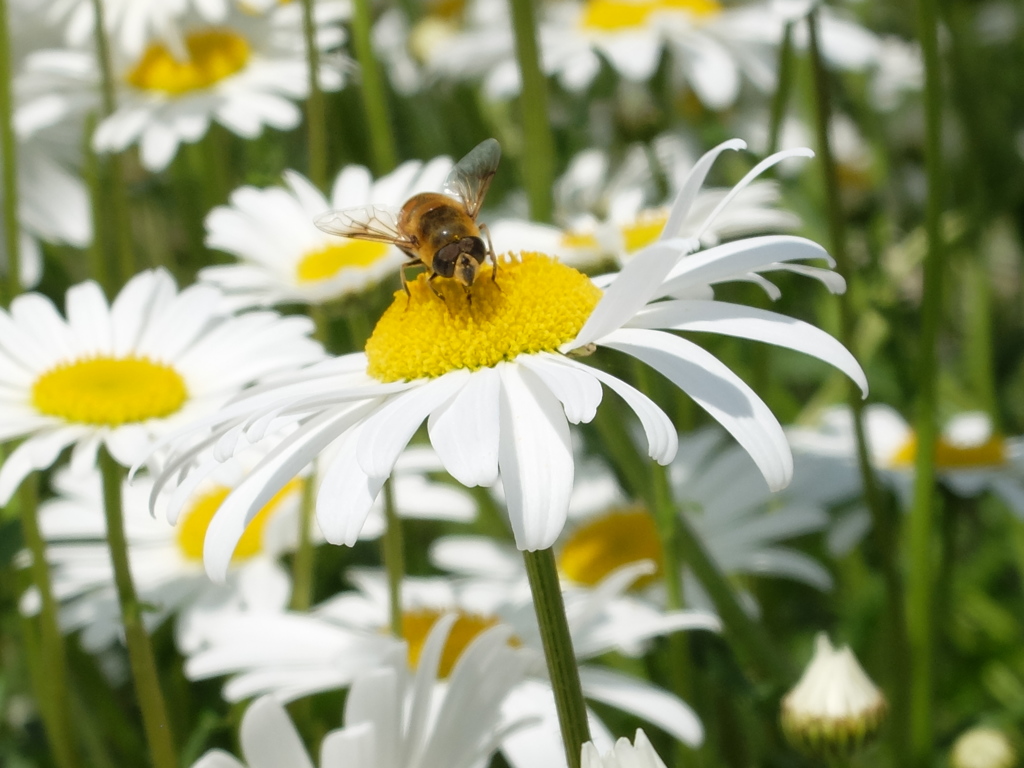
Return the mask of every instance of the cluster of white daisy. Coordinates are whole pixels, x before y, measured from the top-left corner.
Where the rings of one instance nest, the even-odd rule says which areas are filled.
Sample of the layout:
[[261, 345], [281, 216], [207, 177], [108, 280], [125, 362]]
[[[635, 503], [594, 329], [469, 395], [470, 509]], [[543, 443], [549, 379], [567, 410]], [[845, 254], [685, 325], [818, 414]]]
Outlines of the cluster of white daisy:
[[[845, 345], [812, 323], [720, 296], [738, 285], [758, 287], [769, 301], [802, 277], [817, 294], [842, 294], [847, 287], [826, 248], [796, 232], [802, 221], [783, 201], [783, 181], [814, 153], [801, 148], [772, 152], [721, 187], [707, 183], [748, 146], [736, 138], [704, 151], [696, 137], [673, 130], [625, 147], [618, 157], [590, 148], [572, 156], [555, 185], [552, 222], [529, 221], [512, 193], [501, 210], [484, 211], [496, 251], [464, 289], [427, 271], [405, 283], [413, 245], [382, 229], [344, 240], [313, 224], [330, 210], [396, 210], [418, 193], [439, 193], [454, 206], [462, 167], [445, 156], [407, 160], [376, 176], [364, 164], [345, 164], [326, 191], [297, 170], [285, 169], [278, 184], [244, 183], [203, 213], [204, 245], [215, 253], [183, 288], [167, 267], [139, 271], [109, 298], [96, 279], [75, 282], [58, 302], [44, 291], [18, 293], [0, 313], [0, 503], [28, 506], [43, 488], [19, 565], [41, 576], [17, 597], [23, 615], [54, 621], [90, 655], [128, 660], [155, 766], [167, 768], [172, 740], [150, 638], [166, 627], [186, 685], [217, 677], [224, 705], [250, 700], [237, 730], [242, 758], [195, 743], [193, 768], [311, 766], [307, 739], [284, 706], [344, 690], [343, 727], [319, 734], [322, 768], [478, 768], [498, 753], [513, 767], [665, 768], [642, 729], [628, 742], [607, 713], [652, 727], [689, 749], [701, 746], [705, 728], [683, 686], [642, 670], [653, 651], [687, 633], [712, 633], [763, 617], [759, 580], [771, 576], [827, 593], [835, 578], [826, 556], [848, 553], [868, 530], [850, 409], [827, 409], [817, 424], [784, 426], [752, 386], [700, 343], [710, 336], [777, 346], [823, 361], [868, 396], [866, 373]], [[138, 157], [138, 174], [165, 172], [185, 145], [202, 142], [215, 123], [243, 140], [298, 127], [312, 92], [342, 90], [354, 66], [342, 49], [365, 4], [326, 0], [21, 0], [7, 3], [15, 45], [10, 68], [18, 159], [21, 284], [40, 283], [45, 243], [87, 248], [105, 202], [87, 177], [98, 156]], [[541, 5], [537, 33], [541, 71], [568, 94], [583, 95], [610, 71], [619, 97], [664, 76], [681, 102], [691, 97], [763, 145], [763, 106], [775, 87], [780, 45], [807, 46], [809, 1], [567, 0]], [[397, 94], [470, 83], [496, 104], [521, 93], [516, 43], [505, 2], [468, 0], [383, 11], [373, 27], [373, 43]], [[837, 654], [822, 635], [813, 664], [783, 704], [784, 727], [795, 744], [815, 754], [854, 751], [879, 727], [886, 701], [847, 648]], [[941, 481], [959, 497], [991, 492], [1024, 518], [1024, 443], [1002, 437], [980, 413], [952, 418], [935, 453]], [[869, 75], [891, 109], [919, 82], [916, 52], [879, 38], [838, 10], [820, 9], [824, 56], [832, 66]], [[871, 405], [865, 420], [872, 465], [905, 498], [916, 453], [915, 434], [894, 410]], [[709, 565], [680, 561], [671, 530], [689, 530]], [[390, 281], [401, 288], [379, 318], [363, 312], [374, 289]], [[584, 703], [573, 732], [560, 673], [576, 678]], [[701, 409], [704, 427], [685, 429], [679, 403]], [[550, 557], [556, 598], [543, 592], [539, 557]], [[560, 606], [563, 636], [542, 607], [542, 598]], [[864, 160], [855, 134], [839, 162]], [[430, 545], [400, 534], [423, 527]], [[113, 686], [125, 669], [104, 665]]]

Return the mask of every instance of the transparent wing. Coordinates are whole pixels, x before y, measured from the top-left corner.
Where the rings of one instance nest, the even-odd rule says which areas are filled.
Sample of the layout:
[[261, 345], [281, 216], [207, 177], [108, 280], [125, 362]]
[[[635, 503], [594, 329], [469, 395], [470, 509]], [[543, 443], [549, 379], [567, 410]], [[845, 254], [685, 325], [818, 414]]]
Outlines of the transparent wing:
[[314, 223], [318, 228], [330, 234], [351, 238], [393, 244], [401, 248], [408, 248], [412, 246], [411, 239], [399, 231], [397, 214], [389, 208], [375, 205], [338, 211], [330, 211], [315, 218]]
[[467, 211], [471, 217], [475, 218], [481, 206], [499, 162], [501, 153], [500, 145], [495, 139], [491, 138], [480, 143], [457, 163], [445, 181], [444, 191], [460, 197], [466, 205]]

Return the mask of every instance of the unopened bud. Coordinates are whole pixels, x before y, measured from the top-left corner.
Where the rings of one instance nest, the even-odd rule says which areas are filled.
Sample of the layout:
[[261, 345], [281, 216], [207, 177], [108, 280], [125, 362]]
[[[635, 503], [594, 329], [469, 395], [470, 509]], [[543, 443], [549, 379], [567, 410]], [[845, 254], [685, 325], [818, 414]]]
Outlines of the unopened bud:
[[784, 733], [794, 747], [810, 755], [821, 757], [852, 755], [874, 736], [886, 716], [887, 705], [883, 694], [866, 674], [849, 648], [834, 649], [825, 634], [821, 632], [816, 639], [815, 654], [798, 683], [782, 700], [781, 717]]
[[951, 752], [950, 761], [952, 768], [1012, 768], [1017, 765], [1017, 754], [1012, 744], [1002, 731], [989, 727], [975, 727], [961, 734], [954, 743]]
[[666, 768], [664, 763], [654, 749], [643, 730], [637, 729], [632, 745], [626, 737], [618, 739], [612, 750], [602, 755], [598, 751], [593, 742], [587, 742], [582, 746], [581, 759], [581, 768]]

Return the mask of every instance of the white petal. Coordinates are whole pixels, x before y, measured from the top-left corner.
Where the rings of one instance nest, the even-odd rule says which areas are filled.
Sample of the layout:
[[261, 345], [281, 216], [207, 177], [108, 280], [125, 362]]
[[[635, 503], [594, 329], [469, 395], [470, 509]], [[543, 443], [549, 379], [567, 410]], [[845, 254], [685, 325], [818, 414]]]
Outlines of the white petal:
[[389, 476], [398, 457], [419, 427], [431, 412], [443, 404], [465, 385], [471, 374], [468, 370], [456, 370], [422, 384], [392, 398], [372, 416], [368, 418], [360, 439], [358, 459], [363, 470], [371, 477]]
[[637, 716], [661, 728], [674, 737], [691, 746], [699, 746], [703, 740], [703, 729], [700, 721], [689, 706], [676, 696], [643, 680], [616, 673], [609, 670], [586, 666], [579, 669], [585, 697], [596, 700]]
[[374, 728], [372, 723], [364, 723], [329, 732], [324, 738], [321, 748], [320, 768], [377, 768], [374, 739]]
[[725, 365], [711, 354], [689, 341], [667, 333], [637, 329], [621, 329], [602, 341], [604, 345], [624, 351], [650, 365], [671, 380], [725, 427], [750, 454], [773, 491], [783, 489], [791, 480], [793, 468], [792, 455], [781, 426], [761, 399]]
[[679, 235], [702, 186], [714, 162], [721, 153], [727, 150], [741, 150], [746, 148], [746, 143], [739, 139], [733, 139], [722, 143], [705, 153], [694, 165], [691, 171], [683, 182], [670, 210], [665, 226], [659, 239], [666, 240]]
[[594, 417], [602, 398], [603, 392], [599, 381], [591, 375], [589, 368], [569, 366], [562, 364], [562, 357], [547, 353], [536, 355], [522, 355], [516, 361], [537, 375], [559, 400], [562, 404], [568, 421], [573, 424], [589, 423]]
[[87, 427], [62, 427], [54, 430], [31, 436], [18, 446], [6, 459], [0, 469], [0, 505], [6, 505], [25, 477], [33, 471], [51, 466], [63, 449], [87, 432]]
[[334, 457], [323, 475], [316, 502], [316, 514], [318, 525], [328, 542], [352, 547], [360, 536], [372, 507], [385, 481], [387, 476], [369, 477], [361, 467], [358, 460], [358, 447], [363, 425], [356, 425], [341, 438]]
[[192, 768], [247, 768], [233, 756], [224, 751], [215, 749], [207, 752], [198, 760], [193, 764]]
[[314, 768], [312, 763], [292, 722], [282, 706], [270, 696], [264, 696], [252, 703], [244, 715], [240, 729], [240, 739], [243, 753], [250, 768], [280, 768], [285, 765], [291, 768]]
[[812, 325], [786, 316], [746, 306], [716, 301], [682, 301], [661, 302], [644, 309], [628, 324], [633, 327], [654, 328], [670, 328], [676, 330], [709, 332], [755, 340], [795, 350], [815, 357], [841, 370], [857, 384], [866, 398], [868, 391], [868, 383], [862, 368], [850, 352], [833, 337]]
[[498, 367], [502, 382], [500, 417], [499, 463], [510, 520], [518, 549], [531, 551], [551, 547], [560, 533], [566, 519], [573, 481], [574, 466], [568, 424], [560, 404], [553, 394], [530, 373], [513, 364]]
[[459, 482], [468, 487], [493, 485], [498, 476], [499, 404], [500, 377], [494, 368], [484, 368], [473, 372], [464, 385], [447, 403], [431, 413], [428, 422], [429, 438], [446, 470]]

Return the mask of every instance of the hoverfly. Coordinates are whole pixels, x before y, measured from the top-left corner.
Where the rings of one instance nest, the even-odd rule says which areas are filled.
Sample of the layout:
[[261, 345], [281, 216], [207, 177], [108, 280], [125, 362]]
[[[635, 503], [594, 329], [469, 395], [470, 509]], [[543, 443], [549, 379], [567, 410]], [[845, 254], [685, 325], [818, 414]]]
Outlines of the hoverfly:
[[397, 214], [387, 207], [376, 205], [326, 213], [316, 218], [314, 224], [325, 232], [339, 236], [392, 244], [402, 250], [411, 260], [402, 265], [400, 272], [403, 289], [409, 294], [405, 269], [415, 266], [423, 266], [428, 274], [428, 283], [436, 296], [444, 299], [432, 282], [438, 278], [452, 278], [467, 291], [476, 278], [479, 268], [488, 257], [493, 264], [492, 279], [496, 280], [497, 262], [486, 225], [476, 223], [476, 218], [500, 160], [500, 146], [494, 138], [481, 142], [455, 165], [444, 183], [444, 193], [422, 192], [408, 199]]

